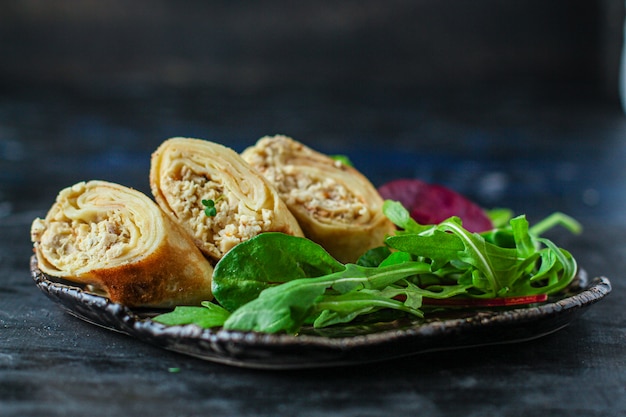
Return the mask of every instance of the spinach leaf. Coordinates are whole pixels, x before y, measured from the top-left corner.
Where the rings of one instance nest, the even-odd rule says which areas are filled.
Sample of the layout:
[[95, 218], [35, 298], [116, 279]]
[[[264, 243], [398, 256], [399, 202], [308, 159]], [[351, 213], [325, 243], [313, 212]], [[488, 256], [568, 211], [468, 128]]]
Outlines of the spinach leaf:
[[300, 278], [316, 277], [330, 274], [344, 269], [343, 264], [336, 260], [319, 245], [307, 239], [275, 232], [269, 232], [260, 234], [239, 244], [225, 255], [217, 264], [214, 270], [212, 285], [212, 291], [216, 300], [229, 311], [233, 311], [242, 305], [256, 298], [262, 290], [278, 284]]

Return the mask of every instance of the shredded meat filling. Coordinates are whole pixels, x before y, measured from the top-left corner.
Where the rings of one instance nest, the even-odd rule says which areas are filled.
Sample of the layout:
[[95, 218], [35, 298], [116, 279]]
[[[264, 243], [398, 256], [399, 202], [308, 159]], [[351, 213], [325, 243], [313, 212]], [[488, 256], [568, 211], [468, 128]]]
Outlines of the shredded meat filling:
[[[271, 210], [263, 210], [261, 218], [244, 213], [240, 206], [240, 202], [231, 195], [224, 195], [224, 188], [220, 182], [202, 175], [195, 173], [187, 166], [183, 166], [178, 179], [170, 177], [163, 181], [163, 188], [171, 190], [168, 194], [177, 197], [168, 201], [172, 210], [176, 213], [180, 221], [186, 224], [193, 232], [194, 238], [208, 245], [210, 250], [218, 256], [222, 255], [239, 243], [252, 237], [263, 231], [270, 229], [273, 215]], [[205, 215], [202, 200], [213, 200], [215, 204], [216, 214], [211, 217]]]
[[119, 213], [112, 211], [101, 220], [97, 219], [88, 223], [84, 221], [65, 219], [65, 221], [57, 221], [50, 223], [49, 227], [42, 233], [40, 247], [49, 259], [54, 260], [58, 268], [69, 268], [74, 269], [84, 267], [90, 260], [97, 259], [104, 261], [111, 260], [119, 257], [128, 250], [128, 244], [131, 239], [131, 232], [124, 225]]
[[[351, 192], [343, 185], [330, 178], [318, 178], [304, 173], [300, 170], [296, 170], [293, 165], [285, 165], [265, 163], [266, 169], [263, 173], [276, 187], [281, 197], [289, 205], [302, 205], [315, 218], [321, 221], [333, 220], [347, 223], [366, 222], [370, 220], [371, 213], [365, 201]], [[271, 159], [271, 154], [265, 156]]]

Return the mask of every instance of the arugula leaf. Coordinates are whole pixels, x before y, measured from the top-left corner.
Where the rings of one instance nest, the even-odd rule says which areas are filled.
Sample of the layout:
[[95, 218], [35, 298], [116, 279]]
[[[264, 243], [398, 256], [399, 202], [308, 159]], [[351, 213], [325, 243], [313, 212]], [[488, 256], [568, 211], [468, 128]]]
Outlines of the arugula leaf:
[[541, 221], [537, 223], [530, 228], [531, 233], [536, 236], [540, 236], [548, 230], [558, 225], [563, 226], [572, 233], [576, 234], [580, 234], [582, 231], [582, 225], [573, 218], [563, 213], [559, 212], [555, 212], [547, 217]]
[[421, 305], [421, 296], [417, 302], [414, 298], [410, 298], [408, 302], [399, 301], [379, 290], [362, 290], [362, 291], [337, 295], [327, 295], [320, 298], [314, 307], [321, 312], [314, 321], [313, 325], [316, 329], [340, 323], [344, 323], [352, 321], [357, 317], [364, 314], [368, 314], [381, 309], [392, 309], [402, 311], [413, 315], [422, 318], [424, 314], [418, 309]]
[[408, 233], [419, 233], [425, 230], [431, 229], [433, 225], [421, 225], [413, 219], [408, 211], [400, 202], [391, 200], [385, 200], [383, 204], [383, 212], [394, 224]]
[[532, 255], [536, 250], [536, 244], [529, 233], [529, 226], [528, 222], [524, 216], [519, 216], [510, 220], [510, 224], [514, 242], [518, 252], [519, 256], [525, 258]]
[[[472, 288], [468, 289], [467, 296], [485, 298], [557, 292], [567, 287], [576, 274], [575, 262], [569, 253], [560, 249], [549, 240], [537, 237], [538, 233], [544, 232], [550, 228], [560, 224], [575, 232], [580, 231], [580, 225], [570, 217], [558, 213], [547, 218], [536, 227], [530, 228], [525, 216], [518, 216], [510, 220], [508, 225], [499, 229], [481, 233], [472, 233], [463, 228], [459, 219], [455, 217], [446, 220], [430, 229], [423, 229], [417, 233], [407, 232], [386, 238], [386, 243], [390, 248], [410, 253], [431, 263], [433, 273], [438, 272], [438, 275], [456, 276], [459, 284], [471, 284]], [[386, 207], [392, 211], [392, 218], [401, 223], [411, 224], [401, 206], [391, 204]], [[457, 268], [453, 275], [448, 272], [442, 275], [440, 270], [451, 267]]]
[[[224, 329], [248, 331], [272, 332], [285, 331], [289, 333], [295, 333], [315, 311], [317, 303], [323, 301], [322, 295], [345, 294], [351, 293], [354, 295], [363, 290], [379, 290], [389, 286], [410, 275], [427, 272], [430, 268], [428, 264], [421, 262], [408, 262], [401, 264], [396, 264], [385, 267], [364, 267], [354, 264], [347, 264], [344, 270], [329, 275], [316, 278], [305, 278], [293, 280], [277, 286], [267, 288], [261, 292], [257, 298], [235, 310], [224, 324]], [[405, 304], [388, 303], [388, 307]], [[328, 302], [325, 308], [330, 308]], [[345, 296], [342, 301], [347, 301]]]
[[509, 222], [513, 216], [512, 210], [504, 208], [495, 208], [488, 210], [485, 212], [487, 216], [491, 221], [493, 225], [493, 229], [497, 229], [501, 228], [506, 227]]
[[400, 264], [411, 261], [413, 258], [411, 254], [407, 252], [397, 251], [390, 253], [378, 266], [386, 266], [396, 264]]
[[438, 227], [442, 230], [449, 231], [453, 233], [461, 239], [465, 247], [464, 251], [459, 252], [458, 257], [468, 264], [473, 266], [479, 271], [481, 275], [475, 275], [479, 280], [483, 278], [488, 282], [489, 286], [479, 286], [489, 296], [501, 295], [508, 290], [517, 277], [510, 273], [514, 271], [519, 259], [517, 249], [503, 248], [489, 243], [477, 233], [471, 233], [461, 227], [460, 222], [455, 218], [442, 222]]
[[385, 243], [391, 248], [400, 251], [409, 253], [416, 256], [431, 259], [434, 265], [432, 270], [441, 268], [452, 259], [458, 258], [458, 254], [465, 249], [461, 240], [458, 236], [438, 230], [434, 230], [428, 235], [416, 233], [406, 233], [387, 237]]
[[172, 312], [161, 314], [152, 319], [155, 321], [167, 325], [176, 325], [195, 324], [204, 328], [209, 328], [222, 326], [226, 320], [230, 316], [230, 312], [218, 305], [207, 301], [201, 303], [202, 307], [196, 306], [176, 306]]

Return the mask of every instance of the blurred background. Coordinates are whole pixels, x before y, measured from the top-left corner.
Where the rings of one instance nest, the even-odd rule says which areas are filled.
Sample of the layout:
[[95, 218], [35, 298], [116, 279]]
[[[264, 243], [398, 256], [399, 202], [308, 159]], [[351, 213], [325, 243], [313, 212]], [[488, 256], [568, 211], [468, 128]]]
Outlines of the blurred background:
[[[616, 0], [497, 1], [423, 0], [286, 2], [123, 0], [24, 0], [0, 2], [0, 178], [3, 182], [0, 198], [13, 201], [23, 185], [45, 178], [32, 194], [49, 202], [60, 188], [79, 180], [101, 178], [146, 190], [149, 155], [168, 136], [191, 136], [217, 141], [240, 151], [264, 135], [284, 133], [327, 153], [346, 153], [375, 184], [404, 175], [446, 184], [489, 206], [505, 203], [523, 211], [528, 194], [546, 198], [550, 207], [582, 211], [623, 203], [625, 197], [602, 191], [607, 177], [619, 184], [625, 176], [621, 167], [610, 165], [596, 183], [581, 166], [587, 158], [603, 159], [603, 152], [624, 152], [624, 125], [619, 98], [619, 74], [625, 2]], [[12, 202], [4, 211], [16, 211], [21, 203]], [[45, 164], [32, 156], [46, 154]], [[599, 137], [610, 145], [597, 147]], [[536, 153], [539, 143], [546, 154]]]
[[412, 94], [471, 87], [495, 87], [499, 82], [540, 90], [545, 83], [576, 83], [614, 96], [623, 21], [623, 2], [612, 0], [572, 0], [505, 2], [494, 0], [480, 0], [471, 2], [419, 0], [290, 2], [272, 0], [260, 2], [232, 1], [170, 1], [22, 0], [1, 2], [0, 27], [2, 62], [0, 73], [3, 83], [63, 84], [76, 88], [125, 89], [138, 90], [154, 84], [178, 87], [204, 87], [230, 89], [240, 93], [249, 93], [267, 89], [304, 88], [333, 88], [358, 90], [371, 87], [407, 90]]

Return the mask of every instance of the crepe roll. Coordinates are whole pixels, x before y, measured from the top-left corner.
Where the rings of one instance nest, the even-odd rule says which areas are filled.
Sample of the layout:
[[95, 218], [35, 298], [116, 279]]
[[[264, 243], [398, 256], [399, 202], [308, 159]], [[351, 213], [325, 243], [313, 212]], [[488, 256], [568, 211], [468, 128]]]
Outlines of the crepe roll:
[[[297, 236], [303, 236], [300, 226], [272, 185], [261, 175], [247, 164], [236, 151], [219, 144], [201, 139], [183, 138], [171, 138], [162, 143], [152, 155], [150, 175], [151, 189], [156, 201], [169, 216], [185, 228], [201, 251], [212, 260], [217, 261], [237, 244], [264, 232], [280, 232]], [[205, 213], [209, 201], [212, 213]]]
[[118, 184], [102, 181], [91, 181], [78, 183], [61, 191], [44, 219], [38, 218], [32, 222], [31, 235], [40, 270], [49, 275], [82, 284], [116, 302], [132, 307], [168, 307], [176, 305], [195, 305], [212, 298], [211, 287], [213, 268], [211, 264], [202, 254], [185, 231], [168, 217], [153, 200], [141, 192]]
[[267, 178], [276, 188], [278, 192], [298, 221], [306, 236], [321, 245], [332, 255], [341, 262], [353, 262], [368, 249], [382, 245], [385, 236], [394, 232], [395, 227], [384, 215], [382, 211], [383, 200], [369, 180], [354, 168], [312, 149], [289, 137], [280, 135], [260, 138], [255, 145], [246, 149], [242, 154], [243, 159]]

